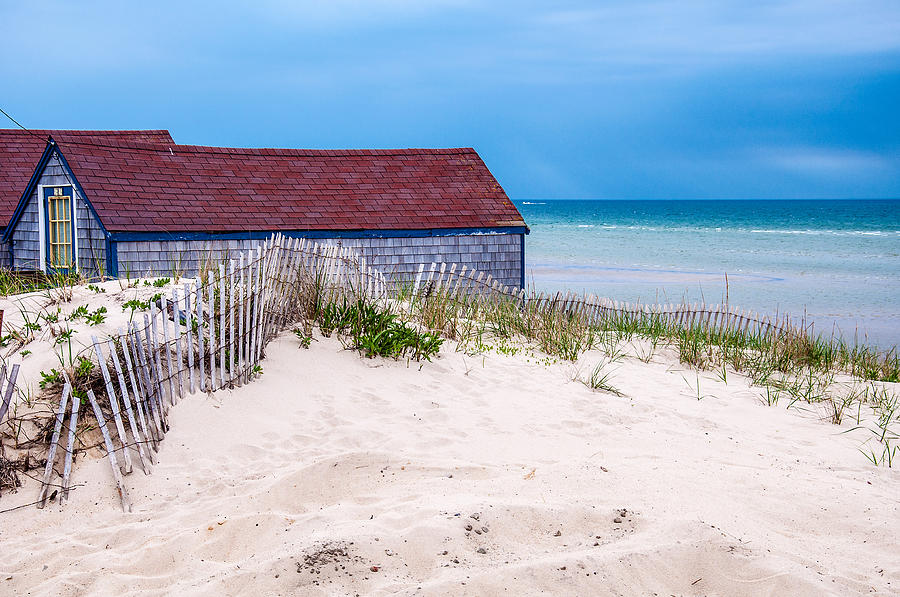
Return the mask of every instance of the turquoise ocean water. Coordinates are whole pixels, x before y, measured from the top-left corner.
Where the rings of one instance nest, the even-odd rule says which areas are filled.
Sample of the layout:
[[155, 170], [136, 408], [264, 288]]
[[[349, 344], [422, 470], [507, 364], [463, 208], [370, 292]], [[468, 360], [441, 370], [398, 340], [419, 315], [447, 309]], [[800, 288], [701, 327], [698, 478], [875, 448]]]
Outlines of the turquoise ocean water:
[[539, 290], [571, 289], [629, 302], [726, 302], [726, 284], [729, 304], [767, 314], [786, 313], [814, 321], [816, 333], [839, 334], [849, 341], [869, 342], [885, 349], [900, 344], [900, 200], [656, 201], [555, 201], [529, 200], [515, 202], [532, 231], [526, 241], [526, 277]]

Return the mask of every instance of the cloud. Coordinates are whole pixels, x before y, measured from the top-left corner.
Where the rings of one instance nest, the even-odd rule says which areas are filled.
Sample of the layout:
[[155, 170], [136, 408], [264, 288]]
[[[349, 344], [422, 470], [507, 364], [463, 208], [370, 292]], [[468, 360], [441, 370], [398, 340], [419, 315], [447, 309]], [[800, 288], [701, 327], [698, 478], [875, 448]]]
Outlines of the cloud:
[[256, 5], [260, 15], [273, 20], [280, 26], [308, 28], [326, 25], [331, 27], [354, 26], [381, 26], [387, 21], [394, 23], [401, 21], [419, 20], [449, 10], [457, 10], [473, 3], [467, 0], [338, 0], [316, 1], [278, 0], [263, 0]]
[[379, 79], [379, 65], [387, 65], [390, 76], [400, 60], [444, 82], [448, 76], [471, 81], [489, 80], [535, 85], [571, 82], [644, 80], [683, 75], [748, 61], [766, 63], [796, 56], [838, 56], [900, 51], [900, 7], [895, 0], [792, 0], [785, 2], [726, 2], [707, 0], [665, 0], [543, 3], [536, 0], [478, 2], [474, 0], [258, 0], [254, 3], [173, 2], [166, 0], [144, 5], [89, 1], [74, 4], [49, 0], [38, 3], [16, 3], [3, 8], [0, 20], [0, 50], [16, 59], [6, 61], [0, 72], [29, 72], [50, 64], [66, 71], [87, 73], [147, 69], [209, 68], [244, 63], [263, 71], [274, 63], [301, 64], [302, 70], [333, 73], [358, 66]]
[[884, 155], [876, 152], [850, 149], [819, 147], [776, 147], [757, 149], [751, 151], [758, 162], [792, 173], [820, 176], [832, 175], [837, 176], [875, 174], [884, 173], [900, 169], [900, 155]]
[[784, 2], [712, 2], [708, 0], [653, 0], [544, 11], [532, 16], [533, 22], [550, 36], [582, 47], [596, 58], [608, 61], [676, 63], [688, 60], [703, 63], [716, 63], [740, 57], [760, 58], [786, 54], [815, 55], [837, 55], [894, 51], [900, 49], [900, 7], [894, 0], [795, 0]]

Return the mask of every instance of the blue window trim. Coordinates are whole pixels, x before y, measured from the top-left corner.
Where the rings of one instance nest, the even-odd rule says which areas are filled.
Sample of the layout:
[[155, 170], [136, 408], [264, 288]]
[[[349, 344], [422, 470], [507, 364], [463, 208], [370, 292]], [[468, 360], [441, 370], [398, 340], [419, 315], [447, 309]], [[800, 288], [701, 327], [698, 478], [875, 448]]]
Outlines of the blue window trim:
[[[76, 210], [74, 188], [72, 185], [48, 185], [43, 187], [44, 192], [42, 197], [39, 197], [40, 204], [40, 208], [43, 212], [45, 224], [43, 241], [45, 248], [45, 271], [49, 274], [53, 271], [62, 271], [66, 274], [70, 273], [71, 269], [59, 270], [53, 270], [50, 263], [51, 255], [49, 236], [50, 225], [49, 212], [49, 203], [47, 200], [46, 189], [59, 188], [70, 189], [70, 231], [72, 242], [72, 255], [75, 256], [77, 249], [75, 245]], [[77, 271], [78, 266], [77, 260], [74, 265]]]
[[524, 226], [509, 227], [463, 228], [413, 229], [339, 230], [260, 230], [241, 232], [114, 232], [110, 233], [110, 240], [114, 242], [158, 241], [225, 240], [264, 240], [274, 234], [279, 233], [290, 238], [327, 239], [334, 238], [344, 239], [365, 238], [410, 238], [460, 236], [502, 234], [528, 234], [528, 228]]
[[520, 241], [521, 245], [520, 250], [521, 250], [520, 261], [520, 289], [524, 289], [526, 280], [525, 273], [525, 244], [526, 240], [525, 237], [527, 233], [521, 235], [521, 239]]

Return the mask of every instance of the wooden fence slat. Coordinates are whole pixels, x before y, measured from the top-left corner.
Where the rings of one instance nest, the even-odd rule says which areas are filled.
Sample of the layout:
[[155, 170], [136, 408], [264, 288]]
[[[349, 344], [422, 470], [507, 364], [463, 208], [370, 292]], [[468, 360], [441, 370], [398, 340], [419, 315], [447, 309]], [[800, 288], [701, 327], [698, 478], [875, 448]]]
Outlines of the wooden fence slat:
[[418, 296], [419, 289], [423, 275], [425, 264], [420, 262], [419, 266], [418, 271], [413, 289], [412, 297]]
[[206, 334], [205, 329], [206, 323], [204, 313], [203, 288], [203, 280], [199, 277], [195, 286], [196, 317], [198, 322], [197, 333], [198, 352], [199, 380], [198, 384], [201, 391], [212, 391], [206, 380], [205, 361], [206, 357], [205, 336]]
[[237, 347], [238, 357], [238, 371], [237, 379], [239, 384], [244, 384], [245, 356], [245, 348], [247, 344], [245, 333], [245, 297], [246, 293], [244, 252], [239, 254], [239, 271], [240, 275], [239, 294], [238, 303], [239, 307], [238, 328], [238, 343]]
[[155, 303], [151, 303], [149, 319], [149, 327], [145, 330], [147, 337], [147, 348], [149, 352], [156, 369], [156, 379], [160, 400], [163, 405], [163, 412], [167, 411], [168, 405], [172, 403], [174, 397], [170, 392], [168, 402], [165, 398], [164, 386], [166, 379], [163, 375], [162, 360], [158, 343], [158, 333], [157, 318], [158, 310]]
[[42, 478], [37, 507], [41, 509], [45, 506], [50, 480], [53, 472], [57, 447], [71, 391], [71, 385], [66, 383], [63, 389], [50, 442], [45, 468], [44, 474]]
[[153, 389], [152, 395], [162, 423], [162, 429], [164, 433], [167, 431], [167, 406], [164, 397], [162, 374], [162, 370], [158, 352], [155, 348], [149, 316], [145, 314], [144, 338], [139, 340], [139, 344], [142, 360], [144, 364]]
[[129, 474], [133, 471], [133, 467], [128, 446], [128, 438], [120, 416], [118, 404], [107, 364], [99, 340], [96, 336], [92, 336], [93, 347], [98, 360], [106, 387], [107, 393], [110, 403], [119, 440], [122, 445], [123, 453], [123, 474]]
[[[272, 260], [272, 251], [266, 251], [263, 256], [263, 266], [261, 270], [260, 281], [260, 307], [257, 324], [258, 328], [257, 333], [258, 340], [254, 357], [256, 363], [260, 362], [262, 355], [262, 351], [267, 341], [266, 330], [266, 322], [269, 311], [268, 305], [270, 285], [270, 278], [269, 274]], [[337, 292], [339, 280], [337, 278], [338, 253], [340, 248], [337, 246], [332, 246], [332, 289], [331, 300], [335, 300], [335, 293]]]
[[[2, 408], [2, 390], [4, 383], [6, 379], [7, 367], [5, 363], [0, 366], [0, 408]], [[0, 416], [0, 423], [2, 423], [2, 416]]]
[[477, 273], [474, 268], [469, 270], [464, 290], [463, 289], [464, 302], [468, 305], [471, 301], [470, 294], [474, 294], [473, 290], [476, 284], [475, 275]]
[[237, 359], [235, 351], [236, 345], [235, 306], [236, 279], [235, 268], [235, 262], [232, 258], [230, 261], [228, 307], [230, 336], [229, 339], [229, 382], [233, 384], [236, 377]]
[[218, 287], [219, 293], [219, 318], [218, 341], [219, 362], [220, 382], [217, 387], [226, 388], [226, 337], [227, 333], [226, 324], [226, 295], [225, 264], [220, 262], [219, 267]]
[[[266, 314], [267, 288], [267, 277], [269, 262], [269, 252], [267, 247], [262, 248], [259, 258], [259, 272], [257, 293], [258, 309], [256, 314], [255, 325], [256, 340], [253, 358], [255, 364], [259, 363], [262, 348], [266, 340], [264, 333], [264, 322]], [[329, 300], [333, 300], [335, 285], [335, 274], [337, 246], [331, 245], [328, 250], [329, 259], [328, 263], [330, 272], [328, 276], [329, 282]]]
[[128, 331], [131, 339], [130, 344], [135, 372], [140, 390], [145, 399], [144, 406], [147, 411], [147, 419], [148, 425], [152, 424], [153, 434], [157, 443], [154, 447], [158, 450], [158, 442], [163, 438], [164, 428], [160, 416], [155, 406], [154, 389], [152, 382], [152, 375], [144, 359], [141, 337], [136, 325], [132, 322], [129, 326]]
[[[248, 286], [249, 290], [247, 318], [247, 333], [249, 341], [246, 348], [247, 352], [247, 365], [244, 378], [248, 381], [252, 378], [253, 365], [255, 364], [255, 346], [258, 341], [257, 334], [257, 329], [255, 324], [260, 306], [259, 301], [260, 287], [259, 282], [260, 278], [261, 260], [259, 250], [250, 253], [249, 260], [250, 266], [248, 272]], [[312, 266], [316, 268], [316, 274], [319, 278], [318, 282], [322, 285], [318, 288], [319, 296], [324, 301], [326, 280], [324, 262], [315, 261]], [[321, 247], [319, 250], [325, 251]]]
[[444, 275], [446, 271], [446, 263], [441, 261], [440, 266], [440, 271], [435, 282], [435, 292], [440, 293], [442, 289], [442, 284]]
[[87, 391], [89, 400], [92, 406], [102, 434], [113, 473], [121, 503], [124, 512], [131, 512], [131, 505], [120, 473], [115, 454], [115, 448], [110, 437], [105, 419], [92, 390]]
[[367, 267], [365, 256], [360, 256], [359, 260], [354, 260], [354, 266], [355, 288], [356, 288], [354, 297], [358, 300], [364, 300], [368, 298], [374, 298], [371, 289], [372, 286], [370, 278], [366, 275]]
[[184, 399], [184, 387], [183, 378], [184, 358], [182, 346], [182, 313], [177, 294], [177, 288], [173, 286], [172, 291], [174, 343], [175, 343], [176, 353], [175, 359], [177, 364], [177, 387], [179, 400]]
[[[337, 255], [338, 247], [334, 245], [329, 245], [326, 257], [327, 259], [327, 272], [326, 277], [329, 293], [329, 301], [334, 301], [335, 297], [334, 295], [336, 284], [336, 275]], [[265, 288], [265, 277], [261, 275], [261, 288]], [[262, 342], [257, 342], [257, 352], [260, 349]], [[264, 304], [261, 301], [261, 312]], [[254, 359], [258, 360], [258, 354]]]
[[[144, 441], [133, 412], [126, 382], [124, 377], [114, 341], [110, 338], [107, 342], [117, 375], [122, 396], [122, 401], [125, 408], [127, 418], [135, 443], [135, 447], [138, 453], [144, 473], [149, 475], [149, 467], [147, 461], [147, 456], [144, 447]], [[123, 353], [127, 350], [123, 344]]]
[[249, 339], [247, 357], [247, 369], [245, 375], [247, 382], [251, 379], [254, 365], [255, 345], [258, 340], [256, 333], [256, 327], [255, 323], [258, 309], [259, 279], [258, 271], [261, 266], [261, 261], [258, 257], [259, 251], [256, 258], [250, 253], [249, 286], [250, 293], [248, 300], [248, 335]]
[[[270, 248], [267, 261], [264, 289], [262, 331], [262, 342], [260, 346], [260, 359], [263, 349], [271, 337], [274, 311], [274, 303], [276, 296], [277, 278], [276, 274], [281, 260], [281, 248], [276, 244]], [[348, 250], [338, 247], [339, 256], [338, 263], [338, 274], [337, 287], [340, 291], [346, 288], [346, 266], [343, 256]]]
[[168, 430], [167, 419], [167, 410], [165, 406], [162, 388], [162, 383], [159, 377], [160, 369], [151, 352], [152, 346], [148, 321], [145, 316], [145, 324], [143, 337], [135, 327], [135, 335], [140, 362], [140, 371], [148, 390], [148, 395], [154, 417], [158, 424], [160, 440]]
[[[129, 343], [130, 332], [123, 333], [120, 328], [119, 336], [123, 349], [123, 355], [125, 359], [125, 364], [130, 382], [135, 395], [135, 403], [139, 421], [143, 434], [149, 441], [153, 450], [158, 450], [157, 437], [157, 433], [153, 429], [152, 424], [148, 425], [151, 414], [145, 411], [150, 408], [145, 398], [146, 394], [138, 375], [136, 379], [134, 364], [130, 352], [134, 351], [134, 344], [133, 339]], [[152, 450], [151, 452], [151, 462], [154, 461]], [[135, 361], [138, 359], [135, 355]]]
[[6, 390], [3, 396], [2, 404], [0, 404], [0, 424], [8, 411], [15, 388], [17, 378], [20, 366], [17, 364], [13, 364], [9, 372], [9, 376], [7, 382]]
[[[454, 277], [456, 274], [457, 263], [452, 263], [450, 267], [448, 275], [445, 286], [445, 290], [447, 294], [451, 294]], [[458, 285], [458, 278], [457, 283]]]
[[[286, 246], [282, 246], [278, 277], [280, 284], [278, 297], [275, 302], [280, 305], [280, 314], [277, 319], [278, 328], [283, 328], [294, 320], [295, 304], [291, 298], [297, 283], [296, 277], [297, 269], [296, 265], [299, 254], [296, 249], [298, 239], [288, 239]], [[358, 273], [361, 260], [365, 257], [361, 254], [354, 256], [353, 265], [353, 274]], [[357, 285], [356, 292], [358, 293], [362, 291], [358, 284], [362, 281], [361, 277], [356, 281]]]
[[460, 293], [466, 281], [466, 275], [469, 268], [464, 264], [456, 276], [455, 283], [452, 288], [448, 288], [449, 295], [455, 302], [459, 302]]
[[[258, 364], [261, 351], [261, 346], [265, 339], [261, 335], [261, 322], [263, 318], [264, 300], [265, 264], [265, 254], [261, 246], [259, 247], [257, 257], [256, 296], [255, 302], [256, 308], [254, 312], [254, 336], [255, 340], [251, 359], [254, 367]], [[331, 287], [333, 283], [330, 276], [326, 273], [326, 284]], [[333, 260], [326, 262], [326, 266], [333, 268]], [[329, 247], [328, 255], [330, 255], [334, 247]]]
[[[64, 505], [69, 496], [69, 483], [75, 448], [76, 432], [80, 402], [80, 400], [73, 392], [71, 413], [69, 421], [68, 443], [67, 444], [61, 488], [61, 492], [59, 498], [60, 506]], [[70, 381], [66, 380], [66, 384], [71, 387]]]
[[468, 270], [468, 266], [463, 265], [461, 270], [457, 278], [455, 285], [451, 291], [451, 295], [455, 301], [459, 301], [460, 293], [467, 279], [466, 276]]
[[301, 244], [301, 239], [295, 238], [290, 241], [288, 246], [289, 256], [286, 261], [283, 269], [285, 276], [283, 294], [284, 306], [282, 310], [283, 314], [280, 319], [280, 325], [284, 326], [292, 321], [297, 310], [296, 295], [300, 283], [299, 274], [300, 262], [302, 258], [302, 254], [300, 250]]
[[296, 282], [295, 286], [290, 296], [292, 303], [299, 312], [306, 308], [300, 305], [300, 300], [303, 290], [303, 286], [311, 279], [309, 263], [311, 249], [308, 243], [304, 239], [300, 239], [298, 251], [298, 257], [296, 262], [294, 271]]
[[[160, 323], [163, 330], [163, 339], [164, 343], [159, 349], [165, 351], [166, 369], [166, 378], [168, 383], [169, 395], [169, 405], [177, 404], [175, 386], [175, 374], [173, 366], [171, 346], [171, 341], [168, 322], [169, 320], [165, 297], [162, 301], [163, 308], [160, 312]], [[155, 339], [159, 337], [154, 334]], [[151, 321], [155, 321], [155, 316]]]
[[189, 379], [189, 390], [191, 394], [195, 393], [197, 387], [195, 381], [196, 374], [194, 366], [193, 319], [193, 311], [191, 305], [191, 297], [192, 291], [190, 283], [185, 282], [183, 287], [185, 299], [185, 304], [184, 308], [186, 344]]
[[[342, 279], [341, 275], [342, 269], [343, 248], [338, 245], [333, 245], [330, 256], [331, 260], [331, 292], [330, 299], [333, 301], [337, 299], [337, 295], [340, 291], [342, 287], [341, 283]], [[263, 277], [263, 288], [266, 295], [263, 301], [263, 314], [267, 313], [267, 303], [268, 271], [270, 263], [270, 256], [267, 252], [266, 259], [266, 266]], [[261, 325], [263, 333], [261, 346], [265, 344], [265, 316], [262, 317], [263, 322]]]
[[216, 335], [215, 299], [214, 292], [214, 273], [212, 269], [209, 272], [207, 282], [207, 301], [209, 313], [209, 357], [210, 383], [207, 391], [212, 392], [218, 385], [216, 379], [216, 365], [215, 363], [217, 350]]
[[435, 262], [431, 262], [431, 268], [430, 268], [426, 285], [427, 292], [432, 292], [433, 287], [432, 282], [437, 265]]

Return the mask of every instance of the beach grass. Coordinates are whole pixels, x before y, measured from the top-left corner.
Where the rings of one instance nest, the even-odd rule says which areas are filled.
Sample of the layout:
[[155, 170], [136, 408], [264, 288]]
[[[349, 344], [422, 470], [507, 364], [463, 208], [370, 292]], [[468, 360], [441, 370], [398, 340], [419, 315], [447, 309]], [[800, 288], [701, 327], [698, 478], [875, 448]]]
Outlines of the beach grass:
[[[298, 279], [295, 303], [287, 307], [303, 325], [294, 331], [307, 347], [314, 325], [326, 336], [336, 334], [346, 348], [358, 351], [362, 356], [430, 360], [441, 348], [445, 339], [455, 341], [457, 350], [472, 354], [491, 350], [511, 356], [524, 350], [543, 353], [548, 359], [575, 362], [589, 351], [598, 351], [603, 357], [579, 380], [590, 388], [616, 397], [624, 394], [614, 384], [611, 365], [629, 356], [648, 363], [661, 348], [675, 354], [680, 362], [698, 371], [712, 371], [725, 384], [731, 372], [743, 374], [764, 391], [760, 401], [771, 406], [818, 409], [829, 422], [839, 426], [852, 419], [857, 427], [871, 430], [863, 451], [878, 464], [891, 465], [895, 460], [900, 424], [900, 409], [895, 391], [884, 384], [900, 382], [900, 357], [895, 349], [885, 353], [867, 345], [851, 345], [834, 338], [825, 339], [794, 332], [777, 334], [743, 329], [721, 329], [701, 322], [682, 325], [658, 313], [609, 309], [588, 312], [561, 301], [540, 302], [498, 292], [457, 292], [429, 286], [416, 293], [411, 285], [398, 285], [393, 297], [375, 300], [353, 290], [328, 287], [323, 269], [305, 271]], [[51, 304], [64, 302], [77, 278], [68, 276], [29, 282], [27, 277], [0, 271], [0, 288], [15, 292], [39, 290], [53, 293]], [[61, 371], [73, 378], [78, 392], [99, 384], [95, 372], [79, 375], [80, 356], [72, 354], [71, 334], [61, 329], [55, 336]], [[44, 320], [23, 314], [24, 325], [13, 333], [24, 347]], [[102, 321], [106, 314], [84, 308], [83, 318]], [[126, 302], [123, 308], [146, 309], [146, 302]], [[837, 376], [851, 376], [855, 383], [836, 383]], [[58, 378], [47, 385], [58, 393]], [[697, 375], [696, 395], [703, 397]]]
[[[858, 429], [862, 424], [861, 410], [867, 409], [871, 435], [860, 450], [875, 464], [891, 466], [897, 458], [900, 423], [900, 398], [884, 384], [900, 383], [900, 356], [895, 348], [882, 352], [872, 346], [847, 343], [839, 339], [815, 337], [799, 332], [779, 333], [715, 328], [704, 323], [681, 325], [659, 314], [609, 310], [588, 316], [577, 309], [564, 309], [561, 304], [536, 302], [498, 293], [462, 294], [428, 287], [418, 295], [408, 292], [401, 295], [410, 305], [402, 310], [409, 320], [427, 330], [456, 341], [461, 350], [475, 352], [504, 347], [512, 340], [564, 361], [577, 361], [586, 351], [597, 350], [606, 356], [587, 376], [578, 377], [587, 387], [620, 396], [621, 392], [613, 386], [607, 365], [626, 356], [625, 344], [640, 340], [633, 356], [647, 363], [661, 346], [674, 349], [680, 362], [698, 371], [714, 371], [719, 379], [727, 384], [729, 370], [747, 376], [754, 385], [763, 389], [762, 402], [771, 406], [781, 404], [789, 408], [818, 408], [824, 412], [823, 419], [839, 426], [854, 410]], [[854, 383], [836, 383], [837, 376], [850, 376]], [[702, 398], [698, 380], [694, 392]]]

